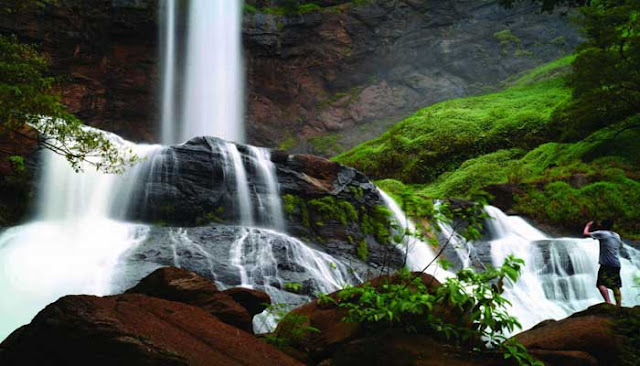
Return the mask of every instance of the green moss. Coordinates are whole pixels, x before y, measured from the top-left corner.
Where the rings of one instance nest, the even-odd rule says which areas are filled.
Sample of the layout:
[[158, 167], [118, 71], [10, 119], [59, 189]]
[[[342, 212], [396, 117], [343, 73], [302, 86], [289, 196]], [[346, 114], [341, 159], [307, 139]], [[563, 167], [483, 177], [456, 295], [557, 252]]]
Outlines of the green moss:
[[203, 225], [211, 223], [222, 223], [223, 221], [222, 216], [224, 212], [224, 207], [220, 206], [213, 211], [204, 213], [204, 214], [200, 216], [195, 219], [195, 224], [198, 225]]
[[[519, 148], [529, 150], [556, 137], [552, 120], [552, 115], [556, 108], [566, 103], [571, 97], [570, 91], [565, 87], [563, 77], [558, 77], [523, 86], [515, 86], [501, 92], [475, 97], [447, 101], [422, 109], [410, 117], [398, 123], [380, 137], [362, 144], [334, 158], [338, 162], [355, 167], [374, 179], [394, 178], [409, 183], [430, 183], [443, 173], [457, 169], [468, 159], [503, 149]], [[523, 78], [535, 79], [535, 75], [524, 75]], [[544, 72], [537, 69], [536, 73]]]
[[343, 225], [358, 221], [358, 213], [354, 206], [348, 201], [338, 199], [332, 196], [326, 196], [318, 199], [311, 200], [307, 202], [310, 210], [315, 214], [321, 217], [323, 221], [336, 220], [338, 221]]
[[250, 4], [246, 3], [244, 3], [243, 6], [243, 10], [245, 13], [254, 14], [258, 12], [258, 9], [254, 6]]
[[508, 29], [504, 29], [504, 30], [494, 33], [494, 38], [500, 42], [500, 45], [505, 46], [511, 45], [518, 46], [521, 44], [521, 39], [515, 35]]
[[277, 148], [279, 150], [287, 151], [294, 147], [298, 142], [297, 141], [294, 137], [290, 136], [280, 142]]
[[392, 225], [391, 218], [391, 213], [385, 206], [377, 205], [370, 210], [361, 214], [361, 224], [362, 232], [366, 235], [373, 235], [377, 241], [382, 244], [392, 243], [392, 236], [391, 229]]
[[307, 140], [313, 149], [313, 153], [321, 155], [331, 155], [345, 150], [340, 146], [338, 140], [340, 135], [334, 134], [329, 135], [312, 137]]
[[297, 216], [304, 227], [311, 227], [311, 224], [307, 204], [304, 199], [290, 194], [286, 194], [282, 196], [283, 208], [288, 217], [291, 219]]
[[356, 254], [362, 261], [366, 261], [368, 256], [368, 249], [367, 244], [365, 239], [362, 239], [358, 245], [356, 249]]

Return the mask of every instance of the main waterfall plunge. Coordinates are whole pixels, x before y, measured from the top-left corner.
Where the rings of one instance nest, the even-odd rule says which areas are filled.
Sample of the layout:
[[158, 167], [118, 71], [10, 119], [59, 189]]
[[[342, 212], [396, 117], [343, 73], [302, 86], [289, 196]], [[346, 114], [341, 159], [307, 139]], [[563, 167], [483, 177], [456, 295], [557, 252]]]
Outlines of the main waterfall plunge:
[[[316, 292], [331, 292], [345, 285], [361, 282], [369, 273], [377, 274], [377, 268], [368, 263], [354, 262], [352, 254], [329, 249], [286, 234], [286, 222], [280, 197], [283, 173], [274, 165], [270, 150], [208, 138], [201, 139], [198, 146], [186, 144], [170, 147], [155, 145], [135, 145], [109, 134], [116, 144], [132, 146], [143, 161], [119, 176], [91, 172], [88, 165], [85, 173], [76, 174], [63, 158], [52, 153], [44, 154], [35, 216], [32, 222], [5, 230], [0, 237], [0, 339], [29, 320], [45, 306], [61, 296], [72, 294], [108, 295], [122, 291], [158, 267], [169, 265], [184, 267], [215, 280], [220, 287], [245, 286], [264, 290], [278, 303], [293, 306], [308, 301]], [[191, 0], [187, 17], [180, 17], [176, 0], [165, 0], [163, 4], [163, 37], [162, 68], [163, 72], [162, 143], [178, 144], [196, 136], [211, 135], [238, 142], [243, 140], [242, 113], [242, 70], [240, 52], [240, 1]], [[597, 243], [589, 239], [553, 239], [543, 234], [518, 217], [508, 217], [490, 206], [487, 211], [494, 219], [487, 222], [487, 239], [481, 242], [467, 243], [455, 237], [452, 254], [464, 265], [499, 265], [507, 254], [513, 253], [527, 262], [523, 278], [514, 286], [507, 286], [506, 295], [513, 303], [513, 312], [527, 328], [546, 318], [560, 318], [601, 301], [594, 284], [597, 267]], [[181, 195], [187, 198], [198, 193], [171, 182], [185, 172], [204, 179], [226, 193], [234, 225], [210, 224], [193, 227], [169, 226], [148, 216], [147, 224], [133, 223], [132, 212], [171, 209], [162, 205], [169, 198]], [[433, 258], [434, 252], [426, 243], [408, 237], [398, 251], [405, 254], [408, 267], [421, 271]], [[640, 263], [640, 252], [629, 248], [630, 258], [623, 260], [623, 297], [626, 305], [638, 304], [638, 291], [630, 285]], [[402, 226], [412, 225], [392, 199], [382, 193], [381, 197]], [[188, 161], [178, 157], [187, 147], [205, 163], [194, 167], [184, 167]], [[266, 330], [274, 325], [270, 317], [258, 316], [253, 323], [258, 330]], [[180, 21], [186, 18], [187, 48], [181, 50]], [[433, 265], [428, 271], [442, 279], [451, 274]], [[288, 282], [301, 283], [302, 291], [286, 291]], [[206, 216], [211, 221], [219, 214], [212, 204]], [[447, 227], [443, 225], [443, 236], [455, 235]], [[178, 54], [186, 54], [186, 63], [178, 63]]]

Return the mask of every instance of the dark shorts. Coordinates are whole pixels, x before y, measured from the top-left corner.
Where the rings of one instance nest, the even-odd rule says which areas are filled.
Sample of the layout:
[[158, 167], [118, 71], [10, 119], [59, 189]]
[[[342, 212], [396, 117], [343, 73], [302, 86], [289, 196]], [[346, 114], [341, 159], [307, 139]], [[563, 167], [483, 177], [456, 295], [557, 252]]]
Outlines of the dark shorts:
[[599, 271], [598, 270], [597, 286], [603, 285], [610, 289], [618, 288], [622, 287], [621, 279], [620, 274], [620, 267], [616, 267], [601, 265]]

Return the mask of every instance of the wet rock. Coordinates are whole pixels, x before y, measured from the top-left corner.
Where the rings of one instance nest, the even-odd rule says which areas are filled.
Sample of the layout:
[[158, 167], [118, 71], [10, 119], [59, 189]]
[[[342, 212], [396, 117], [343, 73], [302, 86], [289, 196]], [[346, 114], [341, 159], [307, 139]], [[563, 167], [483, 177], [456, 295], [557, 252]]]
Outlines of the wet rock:
[[93, 296], [66, 296], [48, 306], [37, 315], [31, 323], [17, 330], [0, 344], [0, 364], [6, 366], [89, 365], [259, 365], [299, 365], [299, 363], [266, 343], [241, 330], [224, 323], [204, 310], [193, 306], [138, 294], [126, 294], [101, 298]]

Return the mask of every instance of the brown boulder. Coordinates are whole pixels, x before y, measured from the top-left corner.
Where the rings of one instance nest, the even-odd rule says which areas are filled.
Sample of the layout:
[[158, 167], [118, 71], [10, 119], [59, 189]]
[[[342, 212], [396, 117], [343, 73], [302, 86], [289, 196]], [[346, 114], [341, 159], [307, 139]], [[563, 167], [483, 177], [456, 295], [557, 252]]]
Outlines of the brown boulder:
[[247, 310], [247, 311], [252, 317], [264, 311], [271, 303], [269, 295], [264, 292], [246, 288], [236, 287], [238, 288], [233, 288], [222, 291], [222, 293], [229, 296], [238, 304]]
[[640, 323], [640, 306], [632, 308], [619, 308], [606, 304], [599, 304], [559, 321], [546, 321], [529, 330], [515, 336], [516, 340], [522, 343], [532, 354], [550, 365], [617, 365], [632, 360], [640, 360], [638, 345], [637, 328]]
[[329, 364], [334, 366], [351, 365], [367, 365], [404, 366], [408, 365], [425, 366], [485, 366], [512, 365], [513, 363], [504, 360], [502, 354], [490, 353], [469, 353], [440, 340], [423, 334], [410, 334], [400, 329], [388, 329], [370, 336], [356, 339], [346, 344], [333, 354]]
[[66, 296], [48, 306], [36, 316], [31, 323], [17, 330], [0, 345], [0, 364], [7, 366], [56, 365], [204, 365], [300, 365], [296, 361], [246, 332], [226, 324], [197, 307], [138, 294], [125, 294], [111, 297], [79, 296]]
[[[173, 301], [181, 302], [198, 307], [217, 317], [224, 322], [237, 327], [251, 333], [253, 332], [252, 318], [254, 314], [249, 311], [232, 297], [225, 293], [218, 290], [213, 282], [185, 269], [173, 267], [165, 267], [157, 270], [143, 279], [134, 287], [130, 289], [125, 293], [137, 293]], [[254, 295], [270, 302], [268, 295], [263, 293], [263, 295]]]
[[[292, 316], [300, 316], [303, 321], [295, 324], [296, 327], [313, 327], [319, 332], [308, 332], [298, 339], [293, 339], [292, 345], [298, 351], [303, 353], [314, 360], [321, 360], [333, 354], [345, 344], [350, 341], [365, 336], [362, 326], [358, 323], [351, 323], [342, 321], [348, 312], [331, 304], [325, 303], [315, 300], [291, 311]], [[398, 275], [388, 276], [384, 275], [368, 281], [376, 288], [386, 283], [396, 283], [399, 279]], [[434, 290], [440, 285], [439, 281], [429, 274], [419, 274], [423, 282], [430, 290]], [[291, 332], [285, 319], [278, 327], [275, 334], [287, 337]], [[328, 295], [336, 300], [338, 291]]]

